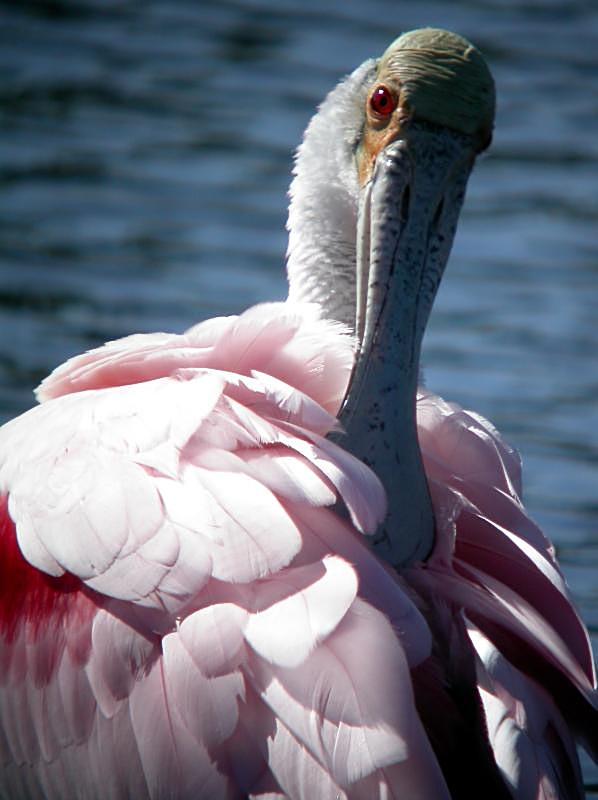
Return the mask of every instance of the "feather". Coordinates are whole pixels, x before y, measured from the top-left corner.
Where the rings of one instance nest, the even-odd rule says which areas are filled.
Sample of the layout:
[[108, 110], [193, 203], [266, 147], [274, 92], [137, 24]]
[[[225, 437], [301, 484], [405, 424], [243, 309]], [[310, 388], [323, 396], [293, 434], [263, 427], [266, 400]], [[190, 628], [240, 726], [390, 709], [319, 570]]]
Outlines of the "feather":
[[269, 662], [284, 667], [296, 667], [303, 663], [316, 646], [335, 630], [355, 599], [357, 588], [357, 576], [349, 564], [337, 557], [327, 557], [322, 562], [286, 570], [257, 588], [255, 599], [256, 612], [250, 615], [245, 624], [244, 637], [256, 653]]
[[582, 799], [585, 795], [575, 749], [575, 742], [568, 727], [549, 694], [534, 681], [515, 668], [476, 627], [469, 624], [469, 635], [477, 652], [480, 680], [480, 693], [486, 714], [490, 739], [497, 755], [498, 765], [511, 789], [521, 798], [551, 798], [562, 797]]
[[388, 623], [381, 614], [357, 599], [336, 629], [298, 668], [273, 667], [260, 659], [256, 661], [253, 671], [256, 688], [281, 722], [318, 760], [342, 788], [389, 765], [411, 758], [428, 760], [430, 783], [439, 789], [444, 783], [423, 733], [415, 710], [406, 661], [398, 642]]
[[186, 728], [175, 705], [168, 700], [163, 662], [158, 661], [152, 666], [144, 680], [136, 683], [130, 698], [130, 712], [132, 727], [140, 756], [149, 796], [152, 800], [172, 794], [172, 787], [176, 786], [179, 797], [201, 797], [207, 800], [219, 800], [228, 796], [227, 780], [211, 759], [205, 747], [188, 737]]

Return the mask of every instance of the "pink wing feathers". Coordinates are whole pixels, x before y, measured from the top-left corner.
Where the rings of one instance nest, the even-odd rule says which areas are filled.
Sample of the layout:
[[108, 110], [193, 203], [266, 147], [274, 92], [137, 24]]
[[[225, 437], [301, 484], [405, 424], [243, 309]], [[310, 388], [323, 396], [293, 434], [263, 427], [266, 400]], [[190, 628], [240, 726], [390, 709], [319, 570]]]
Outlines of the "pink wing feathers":
[[533, 678], [514, 667], [479, 629], [469, 624], [469, 635], [476, 651], [479, 689], [483, 704], [490, 739], [498, 764], [507, 783], [517, 798], [538, 798], [545, 800], [552, 798], [584, 798], [585, 794], [575, 748], [575, 741], [569, 725], [550, 694]]
[[[596, 699], [592, 658], [585, 629], [571, 603], [551, 545], [524, 512], [520, 499], [519, 459], [487, 422], [426, 392], [418, 400], [419, 435], [434, 501], [438, 535], [433, 558], [400, 577], [373, 556], [358, 533], [374, 531], [386, 504], [380, 484], [368, 469], [328, 440], [353, 364], [352, 342], [340, 326], [315, 320], [310, 309], [273, 304], [198, 325], [183, 336], [160, 334], [129, 337], [70, 360], [44, 381], [38, 393], [43, 404], [2, 428], [0, 474], [0, 797], [64, 797], [64, 785], [80, 798], [365, 797], [445, 797], [449, 793], [429, 741], [454, 788], [460, 768], [446, 744], [461, 723], [469, 760], [484, 761], [486, 732], [507, 785], [516, 797], [543, 797], [559, 791], [582, 796], [571, 732], [594, 748]], [[346, 508], [350, 523], [334, 510], [338, 502]]]
[[520, 459], [487, 421], [426, 391], [418, 397], [418, 433], [440, 532], [435, 550], [428, 562], [409, 571], [407, 577], [414, 587], [463, 611], [476, 658], [479, 688], [495, 758], [516, 798], [584, 797], [573, 740], [573, 734], [595, 755], [598, 750], [596, 715], [598, 708], [593, 660], [587, 632], [571, 600], [551, 544], [524, 511], [520, 498]]
[[[257, 796], [320, 797], [449, 796], [414, 705], [408, 669], [428, 656], [431, 638], [424, 620], [400, 584], [375, 559], [354, 530], [373, 531], [386, 506], [383, 491], [372, 473], [325, 438], [343, 395], [352, 364], [352, 342], [337, 326], [319, 322], [283, 304], [258, 307], [237, 318], [213, 320], [181, 336], [135, 336], [73, 359], [47, 378], [39, 391], [43, 404], [5, 426], [0, 434], [1, 551], [0, 626], [0, 797], [55, 797], [106, 798], [215, 798]], [[336, 502], [344, 503], [352, 524], [329, 510]]]

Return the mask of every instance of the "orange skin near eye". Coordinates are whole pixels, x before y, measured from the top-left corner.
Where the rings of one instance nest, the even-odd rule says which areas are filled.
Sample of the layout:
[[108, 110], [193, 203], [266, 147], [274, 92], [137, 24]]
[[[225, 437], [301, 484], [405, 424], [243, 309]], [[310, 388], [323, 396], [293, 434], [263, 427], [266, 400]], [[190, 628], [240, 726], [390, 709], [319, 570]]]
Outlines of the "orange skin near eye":
[[[366, 119], [362, 141], [356, 156], [359, 186], [363, 186], [370, 177], [378, 153], [401, 135], [403, 125], [411, 119], [413, 112], [401, 100], [400, 88], [397, 81], [382, 83], [378, 80], [367, 96], [365, 112]], [[386, 89], [392, 99], [393, 111], [380, 113], [373, 106], [372, 98], [380, 88]]]

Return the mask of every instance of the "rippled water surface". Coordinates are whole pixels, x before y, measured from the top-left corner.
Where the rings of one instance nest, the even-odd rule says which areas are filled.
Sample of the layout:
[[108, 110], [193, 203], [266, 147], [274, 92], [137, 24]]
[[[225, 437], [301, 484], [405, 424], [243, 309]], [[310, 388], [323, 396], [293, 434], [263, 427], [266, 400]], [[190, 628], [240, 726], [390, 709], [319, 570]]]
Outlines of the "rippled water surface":
[[[132, 331], [181, 330], [200, 318], [237, 311], [260, 300], [283, 298], [286, 196], [292, 153], [314, 108], [336, 81], [367, 57], [380, 54], [400, 31], [424, 25], [448, 27], [472, 39], [486, 53], [497, 82], [499, 109], [493, 147], [476, 167], [452, 256], [427, 335], [425, 358], [428, 385], [442, 394], [490, 417], [524, 455], [527, 503], [556, 544], [572, 590], [595, 637], [598, 630], [598, 405], [598, 3], [555, 0], [442, 2], [344, 1], [134, 2], [130, 1], [21, 2], [0, 3], [0, 418], [6, 419], [32, 404], [31, 389], [51, 368], [71, 354]], [[588, 781], [598, 782], [596, 769], [587, 767]]]

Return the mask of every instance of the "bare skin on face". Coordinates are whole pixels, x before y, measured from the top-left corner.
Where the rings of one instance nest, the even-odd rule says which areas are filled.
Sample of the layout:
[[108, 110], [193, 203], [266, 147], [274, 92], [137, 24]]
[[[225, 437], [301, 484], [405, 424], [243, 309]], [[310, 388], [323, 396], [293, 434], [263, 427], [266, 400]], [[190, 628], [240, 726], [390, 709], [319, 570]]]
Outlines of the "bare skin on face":
[[359, 185], [363, 187], [370, 177], [378, 154], [394, 141], [404, 135], [411, 120], [425, 121], [470, 136], [476, 153], [483, 151], [491, 142], [495, 103], [493, 79], [479, 51], [461, 38], [445, 31], [427, 30], [407, 33], [392, 43], [379, 61], [377, 73], [366, 99], [364, 128], [356, 156]]
[[365, 123], [362, 140], [356, 155], [359, 185], [363, 187], [370, 177], [378, 154], [390, 144], [401, 136], [405, 124], [412, 118], [413, 114], [408, 105], [405, 98], [401, 96], [401, 83], [397, 76], [386, 70], [384, 74], [379, 74], [366, 98]]

